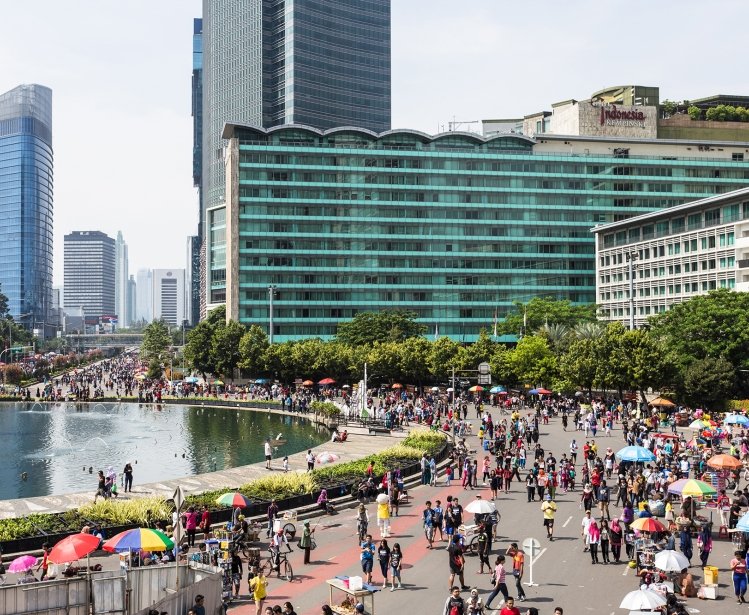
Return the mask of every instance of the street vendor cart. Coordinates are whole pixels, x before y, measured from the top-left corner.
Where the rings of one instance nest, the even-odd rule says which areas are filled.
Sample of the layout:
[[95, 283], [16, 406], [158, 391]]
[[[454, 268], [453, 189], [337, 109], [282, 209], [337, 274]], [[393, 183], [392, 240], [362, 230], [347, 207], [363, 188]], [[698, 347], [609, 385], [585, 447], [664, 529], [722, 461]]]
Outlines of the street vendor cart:
[[337, 577], [326, 581], [329, 587], [329, 604], [333, 612], [339, 615], [355, 615], [355, 605], [361, 602], [364, 606], [364, 611], [365, 615], [374, 615], [374, 593], [380, 590], [374, 586], [365, 584], [359, 589], [353, 589], [349, 586], [351, 577]]

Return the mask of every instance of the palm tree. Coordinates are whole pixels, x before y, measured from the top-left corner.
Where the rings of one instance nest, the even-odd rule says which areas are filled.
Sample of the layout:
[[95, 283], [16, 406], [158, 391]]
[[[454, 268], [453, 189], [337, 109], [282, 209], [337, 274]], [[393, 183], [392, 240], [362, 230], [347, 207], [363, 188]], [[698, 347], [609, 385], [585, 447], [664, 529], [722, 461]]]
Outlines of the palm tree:
[[560, 351], [565, 348], [569, 340], [570, 329], [566, 325], [560, 324], [550, 324], [546, 323], [540, 327], [537, 333], [538, 335], [546, 338], [551, 348], [556, 351]]
[[605, 332], [605, 328], [600, 322], [581, 322], [576, 325], [572, 331], [572, 335], [577, 339], [591, 339], [591, 340], [599, 338]]

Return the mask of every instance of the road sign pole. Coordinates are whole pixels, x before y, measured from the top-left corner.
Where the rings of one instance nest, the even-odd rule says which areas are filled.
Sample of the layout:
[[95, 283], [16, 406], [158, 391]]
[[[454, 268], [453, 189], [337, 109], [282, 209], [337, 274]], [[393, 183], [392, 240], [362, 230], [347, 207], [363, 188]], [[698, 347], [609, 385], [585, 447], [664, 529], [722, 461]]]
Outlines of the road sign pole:
[[179, 579], [179, 568], [181, 533], [182, 535], [181, 528], [180, 510], [183, 504], [185, 498], [184, 489], [178, 485], [173, 495], [173, 499], [175, 503], [177, 518], [176, 523], [173, 529], [174, 533], [175, 549], [175, 587], [178, 592], [180, 586]]
[[529, 581], [524, 584], [530, 587], [535, 587], [539, 585], [533, 581], [533, 569], [534, 561], [540, 553], [540, 542], [536, 539], [531, 537], [525, 539], [522, 544], [524, 550], [529, 556]]

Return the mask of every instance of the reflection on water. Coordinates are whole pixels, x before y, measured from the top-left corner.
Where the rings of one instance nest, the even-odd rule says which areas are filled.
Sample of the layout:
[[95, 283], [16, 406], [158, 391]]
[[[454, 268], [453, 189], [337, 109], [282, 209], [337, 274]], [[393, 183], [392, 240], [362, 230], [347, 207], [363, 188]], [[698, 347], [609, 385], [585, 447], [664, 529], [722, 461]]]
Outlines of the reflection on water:
[[68, 403], [50, 405], [20, 404], [0, 404], [0, 499], [5, 499], [71, 492], [90, 491], [93, 497], [97, 484], [97, 471], [112, 466], [119, 475], [128, 461], [133, 465], [135, 492], [138, 484], [185, 476], [258, 462], [264, 459], [263, 441], [282, 433], [287, 443], [275, 450], [274, 458], [297, 452], [324, 442], [329, 434], [301, 418], [226, 408], [216, 409], [175, 405], [160, 406], [113, 403], [91, 405]]

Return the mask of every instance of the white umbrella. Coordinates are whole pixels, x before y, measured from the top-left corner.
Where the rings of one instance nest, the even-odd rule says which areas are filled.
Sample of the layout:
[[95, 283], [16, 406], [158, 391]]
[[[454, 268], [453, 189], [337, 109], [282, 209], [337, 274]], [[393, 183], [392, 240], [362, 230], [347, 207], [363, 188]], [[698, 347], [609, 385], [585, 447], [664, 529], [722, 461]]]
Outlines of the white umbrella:
[[448, 392], [454, 392], [454, 388], [452, 387], [450, 387], [445, 390]]
[[325, 464], [330, 463], [336, 461], [340, 458], [337, 454], [329, 452], [323, 452], [316, 456], [316, 460], [318, 464]]
[[384, 493], [380, 493], [376, 498], [376, 502], [379, 504], [383, 504], [388, 503], [389, 499], [388, 495]]
[[684, 569], [689, 568], [689, 560], [681, 553], [674, 550], [664, 550], [656, 554], [654, 562], [655, 563], [655, 567], [665, 572], [679, 572]]
[[655, 609], [666, 604], [666, 599], [658, 593], [648, 589], [640, 589], [628, 593], [623, 599], [619, 608], [637, 611], [646, 609], [649, 610]]
[[489, 514], [495, 511], [496, 507], [493, 502], [481, 499], [475, 499], [467, 504], [464, 510], [467, 512], [475, 514]]
[[437, 386], [431, 388], [432, 393], [433, 392], [437, 392], [439, 391], [439, 387], [435, 387]]

